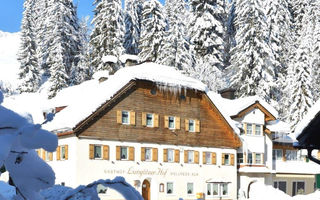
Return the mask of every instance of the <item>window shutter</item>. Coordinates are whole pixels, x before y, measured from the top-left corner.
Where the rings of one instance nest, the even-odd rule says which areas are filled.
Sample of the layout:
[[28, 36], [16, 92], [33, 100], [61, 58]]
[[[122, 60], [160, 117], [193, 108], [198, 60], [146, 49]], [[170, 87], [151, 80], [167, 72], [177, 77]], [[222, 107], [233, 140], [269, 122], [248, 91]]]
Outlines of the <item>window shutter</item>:
[[65, 160], [68, 160], [68, 145], [65, 145]]
[[116, 160], [120, 160], [120, 149], [121, 147], [120, 146], [116, 146]]
[[203, 152], [203, 164], [206, 164], [206, 152]]
[[230, 161], [231, 165], [233, 165], [235, 164], [235, 159], [234, 154], [232, 154], [230, 155], [231, 159], [231, 163]]
[[284, 148], [282, 151], [282, 160], [285, 161], [286, 161], [286, 152]]
[[260, 128], [261, 126], [261, 135], [264, 136], [264, 131], [263, 127], [265, 126], [261, 125]]
[[195, 151], [194, 154], [195, 157], [194, 158], [195, 163], [199, 164], [199, 151]]
[[49, 154], [49, 160], [52, 161], [53, 159], [53, 153], [51, 151]]
[[179, 130], [180, 128], [180, 117], [175, 117], [175, 129]]
[[176, 163], [179, 163], [180, 161], [180, 151], [179, 150], [175, 150], [175, 155], [174, 159]]
[[153, 117], [154, 115], [154, 120], [153, 118], [154, 122], [153, 120], [154, 127], [157, 127], [155, 128], [159, 127], [159, 114], [154, 114]]
[[117, 122], [118, 124], [122, 124], [122, 111], [121, 110], [117, 110]]
[[89, 159], [94, 159], [94, 146], [95, 145], [91, 144], [89, 146]]
[[129, 159], [130, 161], [134, 161], [134, 147], [129, 147]]
[[142, 112], [142, 126], [146, 126], [146, 114], [148, 113]]
[[247, 162], [247, 154], [245, 153], [243, 153], [243, 163], [246, 164]]
[[134, 111], [130, 111], [130, 123], [131, 125], [135, 125], [135, 112]]
[[256, 153], [252, 153], [252, 164], [256, 164]]
[[252, 135], [256, 135], [255, 131], [256, 125], [254, 124], [252, 124]]
[[46, 160], [46, 152], [43, 148], [42, 150], [42, 159], [45, 160]]
[[169, 121], [168, 116], [164, 116], [164, 128], [168, 128], [169, 126]]
[[109, 146], [107, 145], [103, 145], [103, 159], [105, 160], [109, 160]]
[[195, 120], [195, 132], [199, 133], [200, 131], [200, 120]]
[[152, 148], [152, 161], [158, 161], [158, 149], [156, 148]]
[[189, 120], [187, 119], [185, 119], [185, 131], [189, 131]]
[[243, 123], [244, 134], [246, 135], [247, 133], [247, 124], [245, 123]]
[[141, 161], [145, 161], [145, 148], [143, 147], [141, 147]]
[[60, 147], [59, 145], [56, 150], [56, 158], [57, 160], [61, 160]]
[[262, 153], [261, 156], [261, 164], [264, 164], [264, 153]]
[[211, 153], [212, 159], [212, 164], [216, 165], [216, 153], [214, 152]]
[[168, 155], [167, 157], [168, 153], [167, 155], [167, 149], [163, 149], [163, 162], [168, 162]]
[[188, 150], [184, 150], [184, 163], [188, 163]]
[[223, 152], [222, 157], [222, 165], [225, 165], [225, 154]]

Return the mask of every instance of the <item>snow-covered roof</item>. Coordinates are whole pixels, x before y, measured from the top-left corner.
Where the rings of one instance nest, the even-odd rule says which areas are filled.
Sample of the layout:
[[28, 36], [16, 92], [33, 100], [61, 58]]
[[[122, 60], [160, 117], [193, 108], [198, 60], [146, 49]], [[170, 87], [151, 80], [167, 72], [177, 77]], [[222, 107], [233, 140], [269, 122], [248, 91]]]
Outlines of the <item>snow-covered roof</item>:
[[102, 71], [98, 71], [94, 73], [92, 77], [93, 77], [93, 79], [99, 80], [100, 78], [105, 77], [109, 77], [109, 71], [105, 70], [100, 70]]
[[102, 57], [102, 60], [104, 63], [108, 62], [117, 63], [118, 60], [116, 56], [111, 55], [107, 55]]
[[177, 89], [177, 90], [187, 88], [205, 92], [207, 89], [206, 85], [199, 81], [190, 77], [185, 76], [180, 72], [171, 67], [166, 66], [153, 63], [146, 63], [128, 68], [123, 68], [119, 70], [107, 80], [101, 83], [100, 84], [93, 80], [85, 82], [78, 86], [76, 86], [65, 89], [58, 93], [57, 97], [53, 99], [51, 105], [58, 105], [57, 102], [60, 102], [60, 106], [64, 106], [67, 104], [68, 106], [56, 115], [53, 121], [43, 126], [49, 130], [70, 130], [93, 113], [101, 106], [113, 97], [118, 91], [132, 80], [146, 80], [154, 82], [159, 85], [164, 87], [167, 86], [171, 86]]
[[266, 128], [267, 127], [271, 132], [284, 133], [290, 133], [290, 125], [287, 123], [283, 121], [279, 120], [273, 120], [275, 121], [271, 121], [267, 122]]
[[318, 100], [309, 110], [305, 117], [304, 116], [300, 123], [298, 123], [294, 132], [297, 139], [299, 136], [303, 131], [316, 116], [320, 111], [320, 100]]
[[128, 54], [123, 54], [125, 55], [121, 55], [119, 59], [122, 63], [126, 63], [127, 59], [128, 60], [138, 61], [139, 59], [140, 58], [136, 55]]

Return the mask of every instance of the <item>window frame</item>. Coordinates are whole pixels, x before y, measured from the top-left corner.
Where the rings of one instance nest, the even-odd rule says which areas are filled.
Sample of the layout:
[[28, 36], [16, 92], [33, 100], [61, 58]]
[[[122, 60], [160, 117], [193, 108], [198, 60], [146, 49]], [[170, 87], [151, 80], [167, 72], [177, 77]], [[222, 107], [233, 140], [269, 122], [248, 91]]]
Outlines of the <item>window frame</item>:
[[192, 163], [190, 164], [194, 163], [195, 159], [194, 160], [195, 154], [193, 150], [189, 150], [188, 149], [187, 154], [188, 163]]
[[[122, 110], [121, 113], [121, 123], [125, 125], [130, 125], [130, 111], [124, 110]], [[128, 113], [127, 114], [128, 119], [127, 122], [124, 122], [124, 113]]]
[[[285, 194], [287, 192], [287, 188], [288, 184], [287, 186], [287, 181], [281, 180], [275, 180], [277, 181], [273, 181], [273, 187], [279, 190], [284, 192]], [[281, 189], [280, 189], [279, 185], [280, 187], [280, 182], [285, 183], [285, 191], [284, 191]], [[275, 185], [276, 183], [276, 187]]]
[[[207, 183], [206, 194], [209, 198], [213, 198], [224, 197], [224, 198], [228, 196], [229, 196], [229, 183], [227, 182], [213, 182], [211, 183]], [[226, 187], [226, 194], [223, 194], [224, 188], [225, 185]], [[210, 191], [208, 190], [209, 188], [210, 190]], [[210, 194], [207, 193], [210, 192]], [[215, 187], [216, 185], [216, 189]]]
[[65, 145], [60, 146], [61, 150], [60, 148], [60, 160], [66, 160], [66, 150]]
[[[248, 151], [247, 158], [247, 164], [248, 164], [252, 165], [253, 163], [253, 153], [249, 153]], [[251, 163], [250, 161], [251, 159]]]
[[[261, 127], [263, 126], [260, 124], [255, 124], [255, 131], [254, 135], [261, 136], [262, 136]], [[259, 134], [257, 134], [257, 129], [258, 131]], [[259, 128], [257, 128], [258, 125]]]
[[[187, 182], [187, 191], [187, 195], [194, 195], [194, 183], [192, 182]], [[190, 183], [192, 186], [192, 191], [190, 194], [188, 189], [189, 188], [188, 185], [189, 186]]]
[[[196, 124], [194, 119], [189, 119], [188, 122], [188, 132], [196, 132], [196, 126], [195, 128]], [[193, 129], [190, 129], [191, 125], [190, 127], [191, 122], [194, 122], [191, 124], [193, 124], [192, 128], [193, 126]]]
[[285, 155], [286, 161], [298, 161], [298, 151], [296, 150], [288, 150], [288, 148], [285, 152]]
[[[173, 149], [169, 149], [171, 148], [167, 149], [167, 162], [172, 163], [173, 163], [175, 159], [174, 160], [175, 154], [175, 150]], [[168, 152], [172, 152], [172, 159], [170, 162], [169, 158], [169, 155], [170, 153]]]
[[[174, 193], [174, 183], [175, 182], [170, 181], [166, 182], [166, 194], [169, 195], [173, 195]], [[168, 191], [168, 185], [171, 184], [172, 184], [172, 190], [169, 194]]]
[[[125, 161], [129, 160], [129, 147], [127, 146], [120, 146], [120, 160], [124, 160]], [[122, 149], [126, 149], [126, 158], [122, 158]]]
[[[94, 158], [93, 159], [99, 160], [103, 159], [103, 146], [102, 145], [98, 145], [94, 144]], [[96, 157], [96, 147], [100, 147], [100, 153], [101, 157], [99, 158], [100, 157]]]
[[[146, 148], [143, 150], [145, 150], [144, 155], [145, 153], [145, 159], [144, 157], [145, 160], [143, 161], [150, 161], [148, 162], [153, 161], [153, 155], [152, 148], [148, 147], [144, 147]], [[150, 152], [150, 157], [151, 158], [147, 159], [147, 150], [151, 151]]]
[[225, 153], [227, 154], [224, 154], [224, 165], [231, 165], [231, 155], [229, 153]]
[[[283, 158], [283, 150], [281, 149], [273, 149], [272, 152], [273, 150], [272, 154], [272, 158], [274, 161], [278, 160], [282, 160]], [[281, 157], [278, 157], [278, 153], [276, 152], [281, 152]]]
[[[154, 114], [152, 113], [146, 113], [146, 127], [152, 127], [150, 128], [154, 127]], [[151, 125], [148, 125], [148, 116], [150, 116], [151, 114]]]
[[[205, 152], [205, 156], [206, 162], [205, 164], [212, 164], [212, 152]], [[209, 155], [209, 160], [207, 156], [207, 155]], [[210, 162], [209, 163], [209, 161], [210, 161]]]
[[[249, 123], [247, 123], [246, 126], [246, 135], [253, 135], [253, 124]], [[249, 133], [249, 131], [248, 127], [249, 129], [249, 125], [251, 128]]]
[[[244, 157], [243, 153], [237, 153], [237, 163], [240, 164], [244, 164]], [[241, 156], [242, 157], [239, 156], [240, 154]], [[242, 161], [239, 160], [242, 159]]]
[[[262, 153], [255, 153], [255, 164], [260, 164], [258, 165], [262, 164]], [[260, 161], [258, 162], [257, 163], [258, 159], [257, 161], [257, 155], [261, 156], [260, 157]]]
[[[292, 181], [292, 196], [301, 195], [301, 194], [305, 194], [306, 186], [306, 185], [305, 181]], [[303, 183], [303, 193], [300, 193], [298, 187], [298, 183]], [[295, 188], [294, 186], [295, 184]]]
[[[173, 130], [177, 127], [175, 127], [176, 121], [176, 117], [174, 116], [168, 116], [168, 129]], [[171, 123], [170, 122], [170, 118], [173, 118], [173, 122]], [[174, 124], [173, 125], [173, 127], [170, 127], [170, 124]]]

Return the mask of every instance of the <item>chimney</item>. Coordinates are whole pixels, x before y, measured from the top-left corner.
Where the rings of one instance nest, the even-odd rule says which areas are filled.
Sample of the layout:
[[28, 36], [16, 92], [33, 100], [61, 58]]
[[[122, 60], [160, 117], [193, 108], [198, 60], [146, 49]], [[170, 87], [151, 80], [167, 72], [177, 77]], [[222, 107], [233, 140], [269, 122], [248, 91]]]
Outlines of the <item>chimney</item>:
[[235, 99], [235, 92], [236, 90], [232, 88], [224, 88], [226, 89], [219, 90], [218, 93], [221, 94], [222, 97], [228, 99]]
[[137, 55], [125, 54], [123, 55], [121, 55], [119, 59], [124, 66], [125, 67], [134, 66], [132, 65], [137, 65], [139, 60], [139, 57]]

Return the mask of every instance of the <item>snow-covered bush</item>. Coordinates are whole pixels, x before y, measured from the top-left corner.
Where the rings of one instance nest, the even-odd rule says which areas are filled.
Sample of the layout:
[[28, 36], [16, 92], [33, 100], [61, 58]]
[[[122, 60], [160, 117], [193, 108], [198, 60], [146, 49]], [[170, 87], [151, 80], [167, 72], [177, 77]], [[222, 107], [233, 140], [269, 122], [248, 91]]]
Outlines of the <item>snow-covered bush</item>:
[[[35, 149], [43, 148], [47, 151], [52, 152], [56, 150], [58, 143], [57, 136], [41, 128], [41, 124], [34, 124], [31, 115], [22, 116], [0, 105], [0, 167], [4, 165], [6, 169], [9, 173], [15, 187], [16, 185], [17, 195], [14, 199], [26, 199], [39, 200], [43, 199], [39, 193], [39, 191], [53, 186], [55, 182], [55, 174], [49, 165], [40, 158], [35, 151]], [[3, 103], [3, 95], [0, 90], [0, 103]]]

